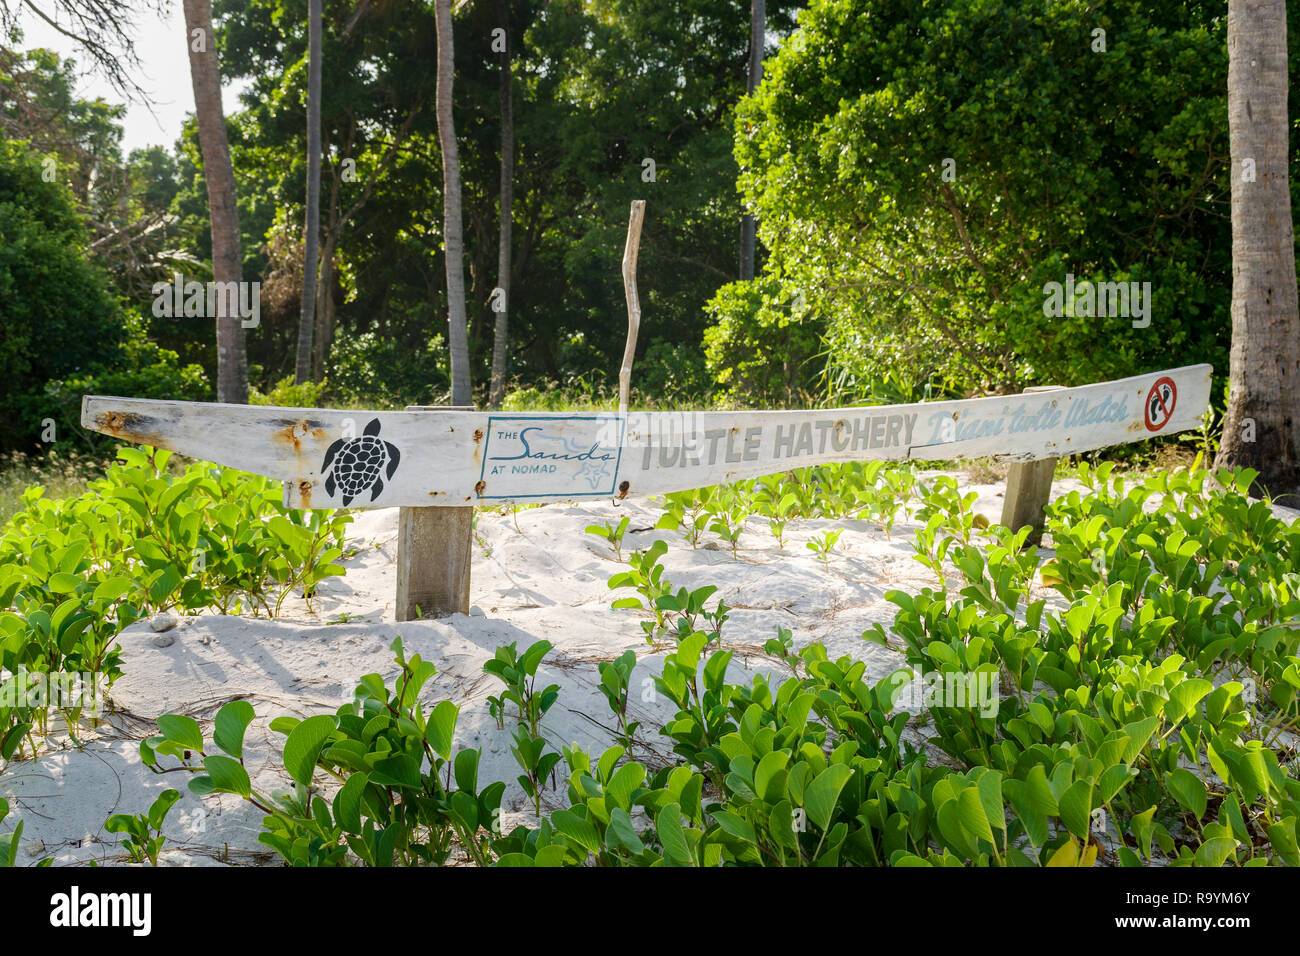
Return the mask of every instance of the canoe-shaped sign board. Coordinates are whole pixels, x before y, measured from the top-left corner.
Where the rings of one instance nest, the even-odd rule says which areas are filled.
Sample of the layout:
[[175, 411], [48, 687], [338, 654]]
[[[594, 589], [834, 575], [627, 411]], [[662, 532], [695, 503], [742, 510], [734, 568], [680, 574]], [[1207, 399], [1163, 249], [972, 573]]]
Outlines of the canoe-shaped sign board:
[[85, 396], [81, 424], [91, 430], [285, 481], [285, 505], [296, 508], [465, 506], [475, 503], [562, 501], [678, 491], [818, 464], [864, 460], [942, 460], [987, 457], [1014, 462], [1059, 457], [1199, 427], [1210, 393], [1211, 366], [1199, 365], [1073, 388], [983, 398], [900, 405], [807, 410], [604, 413], [581, 414], [419, 410], [371, 411], [290, 408]]

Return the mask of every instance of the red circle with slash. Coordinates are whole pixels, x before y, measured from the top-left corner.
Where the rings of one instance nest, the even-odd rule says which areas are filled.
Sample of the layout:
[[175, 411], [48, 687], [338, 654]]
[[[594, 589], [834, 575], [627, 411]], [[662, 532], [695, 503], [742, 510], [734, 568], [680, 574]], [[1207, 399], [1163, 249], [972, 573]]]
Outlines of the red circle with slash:
[[1148, 393], [1145, 404], [1145, 426], [1151, 432], [1159, 431], [1171, 419], [1177, 398], [1177, 387], [1170, 377], [1162, 377], [1157, 380]]

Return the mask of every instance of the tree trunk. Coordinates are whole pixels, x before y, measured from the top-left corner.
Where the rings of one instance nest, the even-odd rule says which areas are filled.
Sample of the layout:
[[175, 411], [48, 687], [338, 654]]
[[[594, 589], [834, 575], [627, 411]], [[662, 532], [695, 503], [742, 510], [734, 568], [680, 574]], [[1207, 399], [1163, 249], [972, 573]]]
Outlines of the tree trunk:
[[314, 327], [313, 346], [314, 353], [313, 368], [313, 380], [320, 383], [326, 377], [328, 357], [333, 335], [335, 308], [333, 296], [336, 272], [334, 258], [342, 228], [339, 205], [340, 179], [337, 167], [331, 166], [332, 173], [328, 219], [324, 232], [324, 242], [320, 257], [317, 311]]
[[497, 8], [500, 25], [506, 30], [505, 48], [502, 53], [502, 64], [500, 78], [501, 146], [500, 185], [499, 195], [500, 217], [498, 259], [498, 286], [501, 291], [499, 301], [493, 296], [493, 307], [497, 310], [495, 320], [489, 407], [498, 410], [504, 398], [508, 337], [508, 312], [510, 291], [514, 142], [512, 99], [512, 75], [509, 38], [508, 5], [504, 0], [498, 0]]
[[328, 356], [333, 333], [335, 310], [333, 295], [336, 273], [334, 267], [335, 244], [333, 235], [327, 234], [322, 249], [320, 269], [320, 280], [317, 291], [318, 302], [315, 322], [313, 370], [313, 381], [322, 382], [326, 378]]
[[1228, 10], [1228, 102], [1232, 180], [1233, 285], [1231, 302], [1232, 340], [1229, 366], [1230, 390], [1222, 441], [1215, 465], [1219, 467], [1251, 467], [1260, 473], [1254, 491], [1278, 496], [1300, 490], [1300, 451], [1296, 427], [1300, 420], [1300, 318], [1298, 314], [1293, 229], [1288, 179], [1288, 100], [1287, 20], [1284, 0], [1230, 0]]
[[[747, 91], [751, 96], [761, 82], [765, 41], [765, 0], [751, 0], [751, 29], [749, 70]], [[739, 276], [741, 280], [750, 280], [754, 278], [756, 237], [756, 225], [754, 217], [746, 213], [742, 219], [741, 232]]]
[[[214, 281], [240, 283], [243, 277], [239, 225], [233, 171], [222, 105], [210, 0], [184, 0], [183, 8], [187, 34], [186, 38], [206, 188], [208, 193]], [[216, 323], [218, 368], [217, 373], [218, 402], [246, 404], [248, 387], [244, 332], [240, 315], [222, 315], [228, 296], [218, 296]]]
[[300, 385], [312, 376], [312, 342], [317, 286], [319, 226], [319, 204], [321, 153], [321, 67], [322, 0], [309, 0], [309, 61], [308, 80], [306, 218], [303, 279], [295, 370], [295, 382]]
[[436, 100], [438, 137], [442, 155], [444, 218], [444, 246], [449, 325], [449, 343], [451, 379], [451, 405], [472, 405], [472, 392], [470, 383], [464, 279], [460, 167], [454, 127], [452, 92], [454, 65], [450, 0], [436, 0], [437, 58]]

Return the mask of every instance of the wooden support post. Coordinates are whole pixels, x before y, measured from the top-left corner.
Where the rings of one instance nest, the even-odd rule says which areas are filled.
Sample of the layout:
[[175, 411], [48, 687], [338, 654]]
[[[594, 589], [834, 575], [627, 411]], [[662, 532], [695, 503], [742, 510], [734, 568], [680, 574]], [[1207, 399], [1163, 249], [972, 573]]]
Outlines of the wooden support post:
[[[1000, 523], [1014, 531], [1029, 524], [1033, 529], [1029, 537], [1029, 543], [1037, 544], [1041, 538], [1045, 516], [1045, 508], [1050, 500], [1052, 482], [1057, 458], [1044, 458], [1026, 462], [1013, 462], [1009, 468]], [[1040, 386], [1027, 388], [1025, 392], [1040, 392], [1057, 390], [1062, 386]]]
[[[400, 507], [399, 518], [395, 620], [403, 621], [444, 617], [454, 613], [468, 614], [470, 606], [470, 573], [473, 543], [474, 507]], [[473, 406], [407, 406], [407, 411], [474, 411]]]

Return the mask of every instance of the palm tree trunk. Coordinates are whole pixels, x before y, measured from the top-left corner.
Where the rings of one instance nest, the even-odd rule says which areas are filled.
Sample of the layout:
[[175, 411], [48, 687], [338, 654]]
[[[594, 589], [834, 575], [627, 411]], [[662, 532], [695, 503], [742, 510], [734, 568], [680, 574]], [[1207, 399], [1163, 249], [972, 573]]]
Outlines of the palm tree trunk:
[[502, 53], [502, 64], [500, 78], [501, 145], [500, 190], [499, 194], [500, 214], [498, 261], [498, 287], [502, 290], [499, 304], [495, 303], [496, 312], [491, 373], [489, 408], [499, 409], [504, 398], [507, 353], [508, 349], [508, 314], [510, 287], [514, 144], [512, 100], [512, 75], [510, 57], [508, 17], [508, 4], [503, 0], [498, 0], [497, 6], [499, 21], [506, 30], [505, 48]]
[[451, 378], [451, 405], [472, 405], [467, 336], [467, 325], [463, 265], [463, 244], [460, 170], [454, 126], [452, 92], [454, 65], [450, 0], [436, 0], [437, 62], [436, 103], [438, 135], [442, 156], [444, 203], [444, 247], [449, 324], [449, 343]]
[[316, 296], [318, 264], [320, 170], [321, 166], [321, 56], [322, 0], [309, 0], [309, 58], [308, 81], [306, 215], [303, 281], [295, 369], [295, 382], [301, 384], [312, 376], [312, 342]]
[[[206, 188], [208, 193], [214, 282], [242, 282], [239, 224], [233, 172], [222, 104], [210, 0], [184, 0], [183, 7], [187, 36], [187, 44]], [[247, 403], [248, 380], [243, 326], [239, 315], [223, 315], [226, 296], [220, 296], [216, 325], [218, 365], [217, 386], [218, 401], [241, 404]]]
[[1276, 496], [1300, 490], [1300, 321], [1298, 313], [1293, 228], [1288, 178], [1288, 97], [1287, 22], [1285, 0], [1230, 0], [1228, 8], [1228, 105], [1232, 178], [1233, 280], [1231, 310], [1233, 332], [1229, 366], [1230, 389], [1222, 442], [1215, 464], [1220, 467], [1250, 467], [1259, 472], [1255, 490]]
[[[751, 29], [749, 70], [747, 90], [752, 95], [761, 82], [765, 41], [765, 0], [751, 0]], [[739, 277], [742, 281], [753, 279], [755, 266], [756, 226], [754, 217], [748, 213], [742, 217]]]
[[327, 365], [334, 327], [335, 305], [333, 295], [335, 284], [335, 253], [341, 231], [339, 202], [340, 180], [338, 168], [331, 166], [332, 174], [327, 223], [323, 231], [323, 240], [318, 271], [320, 277], [317, 292], [317, 312], [314, 324], [313, 347], [313, 381], [322, 382], [327, 375]]
[[333, 235], [327, 234], [323, 242], [320, 260], [320, 280], [317, 287], [317, 304], [314, 324], [312, 372], [312, 381], [322, 382], [326, 378], [329, 350], [332, 339], [335, 309], [333, 295], [335, 276], [333, 261], [335, 250]]

